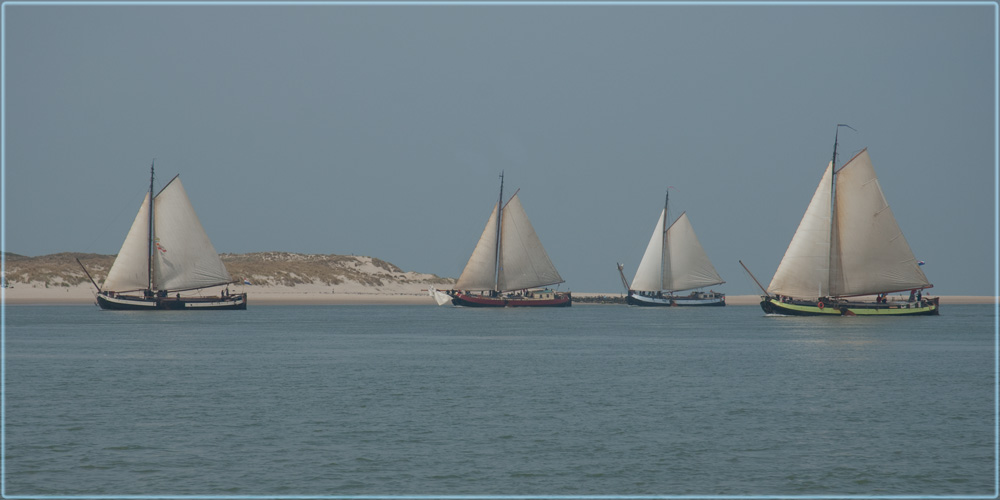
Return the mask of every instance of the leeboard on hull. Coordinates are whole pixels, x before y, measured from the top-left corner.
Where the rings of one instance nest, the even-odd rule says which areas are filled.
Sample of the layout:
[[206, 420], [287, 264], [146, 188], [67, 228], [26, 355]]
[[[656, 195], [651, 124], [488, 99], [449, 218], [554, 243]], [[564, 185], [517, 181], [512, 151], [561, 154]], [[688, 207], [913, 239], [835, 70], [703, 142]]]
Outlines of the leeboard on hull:
[[668, 306], [725, 306], [725, 295], [720, 293], [702, 293], [696, 292], [686, 296], [646, 296], [630, 292], [626, 299], [626, 303], [630, 305], [659, 307]]
[[559, 293], [549, 291], [545, 293], [537, 294], [542, 296], [506, 295], [497, 296], [468, 294], [452, 290], [447, 293], [452, 296], [452, 305], [468, 307], [570, 307], [572, 303], [571, 293]]
[[[572, 301], [570, 293], [539, 288], [556, 285], [564, 282], [545, 251], [516, 193], [504, 205], [503, 200], [503, 174], [501, 173], [500, 196], [490, 215], [482, 234], [454, 288], [443, 292], [451, 296], [453, 305], [471, 307], [569, 307]], [[430, 290], [432, 296], [439, 305], [447, 303], [437, 290]]]
[[[939, 315], [938, 299], [924, 299], [916, 294], [932, 286], [921, 269], [924, 262], [917, 260], [908, 244], [882, 191], [866, 147], [837, 169], [837, 153], [839, 129], [850, 125], [838, 124], [832, 156], [768, 287], [761, 287], [765, 294], [760, 305], [765, 312], [787, 315], [829, 316], [833, 315], [886, 316]], [[865, 302], [858, 299], [863, 296], [876, 295], [881, 297], [903, 291], [911, 291], [911, 300]]]
[[803, 316], [879, 316], [883, 317], [896, 316], [939, 315], [939, 298], [929, 298], [913, 302], [905, 302], [895, 301], [886, 303], [864, 302], [825, 299], [814, 302], [799, 300], [781, 301], [773, 297], [762, 297], [761, 306], [765, 313], [772, 314]]
[[119, 295], [112, 296], [101, 292], [97, 297], [98, 304], [102, 309], [111, 310], [245, 310], [247, 306], [247, 294], [245, 293], [223, 297], [183, 297], [179, 299], [175, 297], [150, 297]]

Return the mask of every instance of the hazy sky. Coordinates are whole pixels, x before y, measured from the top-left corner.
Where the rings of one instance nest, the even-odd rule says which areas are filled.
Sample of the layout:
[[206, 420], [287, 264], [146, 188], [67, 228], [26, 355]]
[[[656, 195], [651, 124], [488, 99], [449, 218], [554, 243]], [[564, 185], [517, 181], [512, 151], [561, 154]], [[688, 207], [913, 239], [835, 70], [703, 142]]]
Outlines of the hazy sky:
[[219, 252], [277, 251], [372, 255], [413, 271], [458, 277], [484, 228], [505, 170], [505, 193], [520, 188], [521, 201], [569, 291], [619, 292], [616, 262], [632, 277], [658, 216], [667, 186], [671, 186], [671, 214], [687, 213], [707, 253], [727, 283], [716, 289], [732, 294], [758, 293], [737, 262], [741, 258], [766, 286], [779, 263], [831, 155], [836, 123], [853, 125], [840, 133], [843, 160], [867, 146], [885, 195], [937, 294], [991, 294], [995, 288], [997, 8], [995, 4], [791, 5], [671, 4], [631, 5], [334, 5], [74, 5], [10, 2], [3, 5], [4, 91], [4, 249], [29, 256], [68, 251], [116, 254], [148, 186], [149, 163], [156, 158], [157, 188], [178, 173], [207, 232]]

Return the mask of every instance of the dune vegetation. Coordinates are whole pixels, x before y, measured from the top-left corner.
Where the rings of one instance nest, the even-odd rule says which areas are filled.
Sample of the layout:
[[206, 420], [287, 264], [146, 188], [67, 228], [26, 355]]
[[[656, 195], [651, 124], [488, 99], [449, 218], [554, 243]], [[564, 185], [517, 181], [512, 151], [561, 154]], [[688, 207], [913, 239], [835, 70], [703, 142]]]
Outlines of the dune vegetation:
[[[259, 252], [243, 254], [220, 254], [221, 259], [235, 282], [250, 281], [253, 285], [270, 286], [293, 286], [301, 284], [321, 284], [330, 286], [348, 283], [375, 287], [399, 284], [415, 284], [446, 285], [454, 283], [454, 279], [403, 270], [393, 264], [374, 257], [360, 256], [301, 254], [285, 252]], [[87, 276], [76, 260], [82, 263], [99, 286], [103, 282], [115, 259], [113, 255], [65, 252], [34, 257], [29, 257], [12, 253], [5, 253], [5, 272], [4, 281], [7, 286], [30, 283], [47, 287], [60, 286], [75, 286], [89, 283]]]

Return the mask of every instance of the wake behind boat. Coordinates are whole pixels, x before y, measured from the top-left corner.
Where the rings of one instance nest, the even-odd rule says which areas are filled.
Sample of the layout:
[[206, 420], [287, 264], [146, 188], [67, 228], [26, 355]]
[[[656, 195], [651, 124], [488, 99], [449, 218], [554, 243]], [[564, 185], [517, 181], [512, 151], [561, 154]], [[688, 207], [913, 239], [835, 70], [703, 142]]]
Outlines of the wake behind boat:
[[507, 203], [503, 204], [503, 174], [501, 174], [500, 195], [481, 236], [466, 266], [452, 290], [440, 291], [451, 297], [454, 305], [470, 307], [570, 307], [572, 301], [570, 292], [559, 292], [548, 288], [538, 289], [564, 282], [546, 253], [525, 212], [516, 192]]
[[229, 294], [228, 287], [217, 296], [182, 296], [181, 293], [229, 284], [233, 281], [206, 234], [177, 175], [157, 195], [153, 195], [154, 170], [151, 165], [150, 188], [102, 287], [98, 287], [97, 302], [102, 309], [127, 310], [195, 310], [246, 309], [247, 293]]
[[[840, 168], [836, 168], [837, 138], [836, 133], [833, 155], [775, 274], [760, 303], [766, 313], [793, 315], [857, 315], [876, 316], [939, 315], [939, 298], [923, 298], [922, 290], [932, 287], [920, 267], [903, 235], [883, 194], [866, 148]], [[889, 300], [888, 293], [909, 292], [907, 299]], [[876, 296], [874, 301], [862, 300], [862, 296]]]
[[623, 284], [627, 291], [626, 301], [629, 305], [644, 306], [725, 306], [725, 294], [714, 292], [695, 291], [685, 295], [674, 295], [679, 291], [686, 291], [724, 283], [718, 274], [697, 238], [685, 211], [671, 225], [667, 227], [669, 195], [668, 190], [665, 200], [665, 204], [635, 275], [631, 286], [625, 277], [622, 264], [618, 263], [618, 270]]

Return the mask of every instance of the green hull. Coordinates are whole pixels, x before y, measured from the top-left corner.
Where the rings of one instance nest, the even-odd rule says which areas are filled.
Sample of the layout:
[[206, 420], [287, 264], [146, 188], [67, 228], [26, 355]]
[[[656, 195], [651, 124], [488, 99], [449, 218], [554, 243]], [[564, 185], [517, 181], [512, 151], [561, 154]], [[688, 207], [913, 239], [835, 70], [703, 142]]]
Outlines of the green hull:
[[893, 303], [882, 304], [871, 302], [829, 301], [825, 302], [819, 301], [814, 303], [797, 300], [783, 302], [771, 297], [764, 297], [761, 303], [762, 309], [769, 314], [775, 314], [805, 316], [878, 316], [883, 317], [894, 316], [939, 315], [939, 298], [926, 299], [919, 302]]

